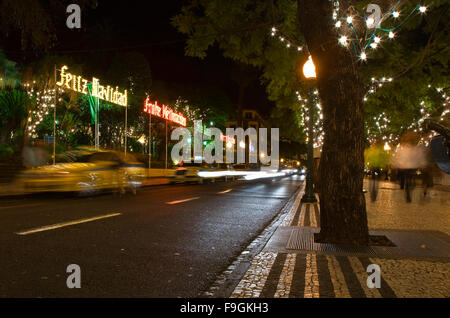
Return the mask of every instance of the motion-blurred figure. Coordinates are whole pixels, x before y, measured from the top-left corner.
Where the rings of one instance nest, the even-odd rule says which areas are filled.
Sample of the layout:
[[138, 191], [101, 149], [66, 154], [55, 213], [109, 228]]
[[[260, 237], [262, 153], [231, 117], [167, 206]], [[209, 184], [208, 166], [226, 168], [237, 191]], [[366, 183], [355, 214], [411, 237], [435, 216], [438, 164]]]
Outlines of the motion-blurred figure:
[[429, 165], [427, 158], [427, 148], [421, 144], [417, 145], [407, 144], [400, 144], [392, 158], [392, 167], [398, 169], [398, 174], [400, 181], [400, 185], [401, 189], [405, 189], [407, 202], [411, 202], [411, 193], [415, 186], [415, 178], [417, 170], [419, 169], [428, 167]]
[[24, 147], [22, 151], [23, 163], [25, 167], [30, 168], [42, 166], [46, 164], [48, 159], [48, 154], [43, 144], [38, 142], [33, 142], [29, 145], [24, 146]]

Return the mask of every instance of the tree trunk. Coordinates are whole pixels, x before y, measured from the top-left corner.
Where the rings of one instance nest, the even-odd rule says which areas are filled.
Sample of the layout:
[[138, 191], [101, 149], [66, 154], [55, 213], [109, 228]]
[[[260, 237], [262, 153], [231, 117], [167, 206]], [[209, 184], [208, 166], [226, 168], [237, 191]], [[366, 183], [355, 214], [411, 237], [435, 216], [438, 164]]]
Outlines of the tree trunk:
[[332, 18], [332, 3], [328, 0], [298, 0], [298, 12], [301, 28], [306, 40], [307, 45], [316, 67], [317, 85], [324, 116], [323, 125], [325, 136], [319, 170], [319, 177], [321, 181], [319, 189], [321, 230], [317, 240], [323, 242], [363, 245], [367, 245], [369, 240], [365, 198], [363, 192], [364, 147], [363, 88], [357, 71], [356, 58], [349, 47], [343, 47], [338, 43], [336, 31]]

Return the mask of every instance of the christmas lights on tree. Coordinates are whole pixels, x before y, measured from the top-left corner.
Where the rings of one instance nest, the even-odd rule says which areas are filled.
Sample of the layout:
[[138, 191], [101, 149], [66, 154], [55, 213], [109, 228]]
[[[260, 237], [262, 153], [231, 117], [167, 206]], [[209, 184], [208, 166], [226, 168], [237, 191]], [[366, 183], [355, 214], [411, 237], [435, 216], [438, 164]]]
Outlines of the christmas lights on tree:
[[[402, 1], [397, 1], [392, 8], [382, 16], [380, 6], [371, 3], [367, 7], [368, 12], [373, 12], [368, 17], [364, 12], [360, 14], [365, 22], [362, 22], [360, 17], [345, 13], [341, 14], [340, 6], [338, 1], [331, 0], [333, 7], [333, 16], [332, 14], [333, 23], [336, 29], [338, 42], [343, 46], [347, 47], [350, 43], [354, 51], [361, 61], [366, 61], [368, 56], [367, 54], [370, 49], [377, 49], [386, 38], [391, 40], [395, 38], [395, 32], [403, 25], [416, 13], [423, 14], [427, 11], [427, 7], [419, 0], [418, 4], [407, 14], [402, 14], [398, 8]], [[386, 21], [390, 22], [391, 27], [382, 27], [381, 24]]]
[[[49, 115], [51, 110], [55, 107], [55, 99], [56, 89], [43, 89], [39, 90], [36, 86], [36, 82], [34, 81], [31, 83], [26, 83], [22, 85], [26, 90], [29, 97], [33, 100], [35, 104], [32, 110], [29, 111], [27, 118], [27, 130], [26, 132], [29, 136], [34, 138], [37, 137], [36, 132], [37, 127], [41, 124], [44, 119]], [[58, 89], [60, 93], [64, 90]]]

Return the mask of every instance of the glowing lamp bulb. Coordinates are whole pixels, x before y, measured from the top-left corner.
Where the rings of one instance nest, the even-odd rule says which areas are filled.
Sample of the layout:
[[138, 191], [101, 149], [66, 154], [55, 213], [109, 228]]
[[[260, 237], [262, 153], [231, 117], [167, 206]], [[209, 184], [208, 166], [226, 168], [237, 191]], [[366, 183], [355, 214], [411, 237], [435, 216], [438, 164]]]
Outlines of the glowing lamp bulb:
[[370, 17], [370, 19], [369, 17], [366, 21], [367, 26], [369, 27], [373, 25], [375, 21], [374, 20], [374, 19]]
[[315, 66], [312, 60], [312, 58], [313, 57], [309, 56], [308, 61], [304, 64], [303, 69], [303, 73], [306, 78], [316, 78]]
[[371, 43], [370, 46], [374, 49], [378, 48], [377, 47], [377, 43]]
[[349, 18], [348, 16], [346, 20], [347, 22], [347, 23], [351, 24], [352, 22], [352, 18], [350, 15]]
[[347, 43], [347, 38], [346, 36], [342, 36], [339, 38], [339, 42], [340, 44], [345, 46]]
[[419, 10], [421, 13], [425, 13], [427, 9], [427, 7], [425, 6], [421, 6], [420, 5]]
[[391, 30], [388, 35], [389, 39], [390, 37], [391, 39], [395, 37], [395, 35]]
[[365, 52], [362, 52], [360, 55], [361, 60], [366, 60], [367, 58], [367, 56]]
[[394, 18], [398, 18], [400, 14], [399, 13], [398, 11], [394, 11], [392, 14]]
[[381, 39], [378, 37], [374, 37], [374, 41], [375, 43], [379, 43]]
[[335, 25], [336, 28], [339, 28], [341, 25], [341, 21], [337, 21]]

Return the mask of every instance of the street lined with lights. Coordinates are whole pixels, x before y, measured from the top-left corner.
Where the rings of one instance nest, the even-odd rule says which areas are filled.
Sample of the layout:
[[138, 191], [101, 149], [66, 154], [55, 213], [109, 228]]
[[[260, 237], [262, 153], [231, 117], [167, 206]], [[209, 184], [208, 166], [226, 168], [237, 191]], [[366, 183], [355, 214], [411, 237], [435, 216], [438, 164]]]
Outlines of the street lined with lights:
[[[53, 295], [79, 297], [144, 297], [195, 297], [202, 291], [206, 290], [211, 283], [253, 237], [263, 230], [303, 182], [295, 176], [268, 180], [228, 183], [225, 191], [223, 182], [205, 185], [183, 185], [150, 187], [141, 191], [135, 196], [124, 196], [104, 195], [91, 199], [37, 197], [26, 198], [24, 204], [41, 204], [41, 206], [26, 206], [0, 214], [0, 236], [2, 240], [2, 253], [9, 256], [0, 259], [0, 267], [9, 269], [8, 276], [16, 279], [4, 281], [0, 285], [0, 294], [9, 296], [44, 297]], [[65, 284], [65, 270], [68, 263], [81, 265], [83, 275], [82, 288], [77, 290], [69, 290]], [[99, 215], [99, 211], [112, 210], [120, 211], [120, 215]], [[198, 198], [178, 204], [165, 204], [167, 202]], [[21, 282], [31, 282], [25, 290]]]

